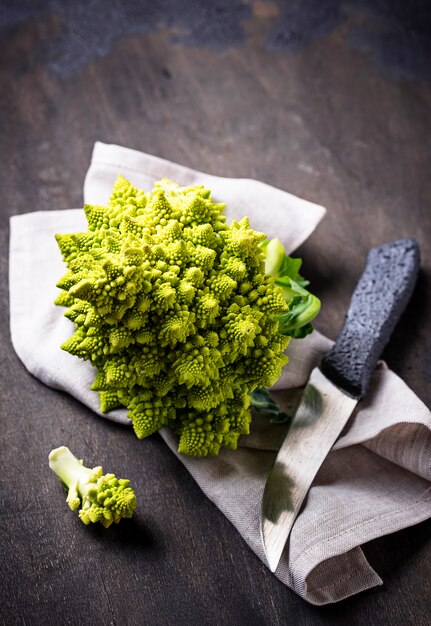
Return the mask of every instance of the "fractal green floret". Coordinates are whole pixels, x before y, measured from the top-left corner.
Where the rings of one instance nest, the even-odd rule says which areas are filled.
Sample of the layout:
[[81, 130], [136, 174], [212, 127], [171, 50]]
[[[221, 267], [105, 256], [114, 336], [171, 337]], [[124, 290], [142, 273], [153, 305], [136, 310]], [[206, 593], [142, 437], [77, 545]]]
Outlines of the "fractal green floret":
[[[65, 315], [74, 322], [77, 331], [61, 347], [68, 352], [92, 363], [98, 372], [91, 388], [99, 392], [102, 412], [126, 406], [137, 436], [141, 439], [168, 425], [179, 435], [179, 452], [199, 456], [218, 454], [221, 446], [236, 447], [239, 435], [249, 433], [251, 395], [256, 389], [270, 387], [279, 377], [287, 359], [284, 353], [296, 323], [291, 304], [301, 300], [302, 312], [308, 293], [296, 282], [279, 275], [288, 257], [265, 241], [265, 235], [251, 229], [247, 217], [228, 226], [223, 215], [224, 205], [213, 202], [209, 191], [201, 186], [182, 187], [166, 179], [157, 182], [153, 190], [147, 193], [134, 187], [122, 177], [118, 177], [107, 206], [84, 206], [89, 228], [87, 232], [56, 236], [68, 270], [57, 286], [63, 289], [55, 303], [68, 307]], [[272, 249], [272, 273], [265, 269], [265, 250]]]
[[86, 467], [72, 453], [67, 447], [62, 446], [51, 451], [49, 455], [49, 466], [62, 482], [68, 491], [66, 502], [72, 510], [79, 508], [79, 517], [85, 525], [100, 522], [106, 529], [113, 523], [119, 523], [122, 518], [131, 518], [136, 507], [136, 499], [134, 491], [129, 485], [130, 481], [126, 479], [119, 479], [113, 474], [103, 474], [102, 466], [91, 469]]

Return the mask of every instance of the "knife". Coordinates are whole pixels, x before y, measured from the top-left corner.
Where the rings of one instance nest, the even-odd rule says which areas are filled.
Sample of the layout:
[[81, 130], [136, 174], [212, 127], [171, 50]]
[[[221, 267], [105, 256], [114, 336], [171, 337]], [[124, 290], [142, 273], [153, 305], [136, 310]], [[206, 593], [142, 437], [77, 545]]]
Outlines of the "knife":
[[407, 304], [413, 291], [419, 269], [420, 257], [418, 243], [413, 239], [402, 239], [371, 249], [368, 253], [363, 273], [355, 289], [341, 330], [332, 348], [323, 358], [319, 366], [312, 371], [290, 428], [279, 451], [266, 483], [262, 501], [260, 527], [265, 554], [271, 571], [275, 572], [291, 529], [316, 474], [328, 453], [346, 424], [357, 403], [367, 392], [372, 374], [379, 358]]

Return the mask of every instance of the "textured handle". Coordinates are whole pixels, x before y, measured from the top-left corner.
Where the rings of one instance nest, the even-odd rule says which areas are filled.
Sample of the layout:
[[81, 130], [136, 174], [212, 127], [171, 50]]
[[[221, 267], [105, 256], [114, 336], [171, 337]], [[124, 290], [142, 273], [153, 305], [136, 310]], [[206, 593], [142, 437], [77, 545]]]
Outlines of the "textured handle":
[[418, 243], [413, 239], [403, 239], [369, 250], [364, 271], [353, 294], [349, 308], [342, 328], [333, 347], [321, 362], [320, 368], [327, 378], [351, 396], [359, 399], [366, 393], [373, 372], [379, 358], [407, 304], [413, 291], [419, 268], [420, 258]]

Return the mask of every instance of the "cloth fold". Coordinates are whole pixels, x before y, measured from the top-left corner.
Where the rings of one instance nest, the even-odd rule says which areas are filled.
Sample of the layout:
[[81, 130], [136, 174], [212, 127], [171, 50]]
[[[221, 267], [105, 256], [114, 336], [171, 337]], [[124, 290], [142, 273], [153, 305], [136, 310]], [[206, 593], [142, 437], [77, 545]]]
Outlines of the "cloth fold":
[[[383, 583], [367, 561], [360, 546], [373, 539], [431, 518], [431, 413], [399, 377], [382, 364], [374, 373], [370, 391], [360, 403], [318, 473], [293, 528], [276, 573], [277, 577], [307, 601], [319, 605], [337, 601]], [[100, 415], [97, 394], [89, 389], [96, 373], [92, 367], [58, 348], [72, 333], [73, 325], [53, 303], [58, 291], [54, 285], [65, 271], [53, 234], [87, 230], [82, 209], [31, 213], [11, 218], [10, 267], [10, 317], [12, 342], [19, 357], [30, 372], [51, 387], [69, 392]], [[260, 182], [247, 179], [229, 179], [204, 174], [155, 157], [122, 147], [96, 143], [84, 187], [84, 202], [94, 204], [105, 204], [116, 178], [120, 173], [138, 187], [151, 189], [155, 180], [166, 177], [182, 184], [203, 184], [212, 190], [215, 200], [226, 202], [227, 221], [248, 215], [252, 228], [280, 238], [290, 254], [313, 232], [325, 212], [323, 208]], [[251, 435], [241, 438], [238, 451], [223, 449], [217, 458], [193, 458], [177, 454], [177, 439], [167, 428], [160, 432], [164, 441], [181, 460], [203, 491], [230, 520], [254, 552], [265, 562], [259, 529], [260, 504], [266, 479], [287, 428], [255, 417]], [[273, 391], [283, 406], [293, 412], [309, 373], [332, 344], [329, 339], [315, 331], [304, 340], [292, 341], [288, 349], [290, 360]], [[126, 424], [131, 424], [123, 409], [102, 416]]]

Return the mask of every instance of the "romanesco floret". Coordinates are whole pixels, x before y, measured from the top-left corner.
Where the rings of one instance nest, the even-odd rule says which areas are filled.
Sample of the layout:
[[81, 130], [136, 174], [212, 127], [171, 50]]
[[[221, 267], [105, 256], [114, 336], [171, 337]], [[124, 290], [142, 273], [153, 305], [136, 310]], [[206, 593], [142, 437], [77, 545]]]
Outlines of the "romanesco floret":
[[113, 474], [103, 474], [102, 467], [96, 467], [92, 469], [85, 467], [71, 452], [67, 447], [62, 446], [51, 451], [49, 458], [49, 466], [60, 479], [68, 490], [66, 502], [73, 511], [80, 506], [79, 517], [84, 524], [100, 522], [106, 529], [113, 523], [119, 523], [122, 518], [131, 518], [136, 507], [136, 498], [133, 490], [129, 485], [131, 481], [124, 479], [119, 479]]
[[168, 425], [179, 435], [179, 452], [199, 456], [218, 454], [222, 445], [236, 449], [238, 437], [249, 432], [250, 416], [250, 393], [257, 388], [269, 387], [278, 379], [287, 360], [284, 352], [290, 338], [280, 333], [276, 315], [290, 310], [281, 290], [275, 283], [275, 278], [266, 274], [262, 243], [266, 236], [251, 229], [247, 217], [228, 226], [222, 213], [224, 205], [213, 202], [210, 191], [201, 186], [182, 187], [166, 179], [157, 182], [151, 192], [140, 191], [121, 176], [116, 181], [108, 206], [84, 206], [88, 224], [88, 232], [56, 236], [68, 271], [57, 284], [62, 290], [55, 303], [68, 307], [65, 315], [74, 322], [77, 331], [61, 347], [69, 352], [92, 363], [98, 371], [91, 389], [99, 391], [102, 412], [126, 406], [137, 437], [143, 438]]

